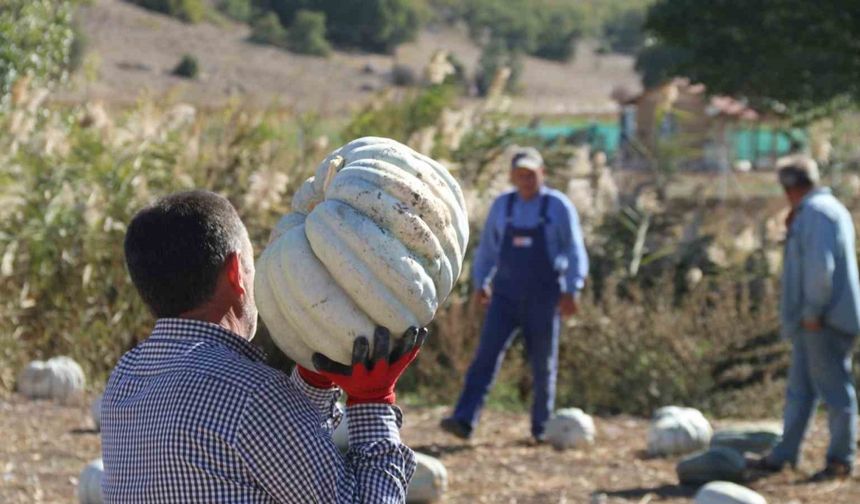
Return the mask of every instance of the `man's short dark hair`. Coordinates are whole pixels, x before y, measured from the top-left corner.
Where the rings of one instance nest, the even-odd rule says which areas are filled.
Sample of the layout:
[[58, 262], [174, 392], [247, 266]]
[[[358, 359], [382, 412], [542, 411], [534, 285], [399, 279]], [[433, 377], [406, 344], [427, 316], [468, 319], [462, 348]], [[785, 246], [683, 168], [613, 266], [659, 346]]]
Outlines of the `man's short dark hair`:
[[211, 298], [214, 293], [218, 277], [229, 255], [241, 250], [246, 231], [235, 209], [227, 199], [209, 191], [196, 190], [172, 194], [139, 211], [129, 224], [124, 243], [126, 261], [130, 276], [141, 297], [156, 317], [174, 317], [198, 307]]

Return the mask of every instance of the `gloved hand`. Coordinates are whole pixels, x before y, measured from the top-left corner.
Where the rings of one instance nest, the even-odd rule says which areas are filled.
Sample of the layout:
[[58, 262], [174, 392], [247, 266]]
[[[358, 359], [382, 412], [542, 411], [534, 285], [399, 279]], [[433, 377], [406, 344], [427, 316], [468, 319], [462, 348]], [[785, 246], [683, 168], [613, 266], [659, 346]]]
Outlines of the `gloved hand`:
[[301, 378], [310, 386], [320, 389], [329, 389], [335, 387], [334, 382], [322, 375], [297, 364], [296, 367]]
[[336, 362], [319, 353], [315, 353], [312, 357], [313, 363], [319, 374], [341, 387], [347, 393], [347, 405], [372, 403], [393, 404], [396, 398], [394, 390], [396, 383], [406, 368], [416, 357], [427, 336], [427, 328], [410, 327], [390, 352], [390, 332], [385, 327], [377, 327], [374, 336], [374, 348], [373, 355], [368, 357], [369, 343], [366, 337], [360, 336], [354, 342], [351, 368]]

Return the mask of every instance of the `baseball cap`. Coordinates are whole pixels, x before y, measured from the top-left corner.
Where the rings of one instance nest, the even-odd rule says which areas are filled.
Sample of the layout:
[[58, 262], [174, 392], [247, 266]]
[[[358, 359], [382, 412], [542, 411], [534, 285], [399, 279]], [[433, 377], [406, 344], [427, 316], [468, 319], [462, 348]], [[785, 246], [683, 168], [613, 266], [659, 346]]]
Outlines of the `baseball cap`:
[[524, 168], [536, 171], [541, 169], [544, 165], [543, 159], [538, 150], [532, 147], [517, 148], [513, 155], [511, 163], [511, 168]]

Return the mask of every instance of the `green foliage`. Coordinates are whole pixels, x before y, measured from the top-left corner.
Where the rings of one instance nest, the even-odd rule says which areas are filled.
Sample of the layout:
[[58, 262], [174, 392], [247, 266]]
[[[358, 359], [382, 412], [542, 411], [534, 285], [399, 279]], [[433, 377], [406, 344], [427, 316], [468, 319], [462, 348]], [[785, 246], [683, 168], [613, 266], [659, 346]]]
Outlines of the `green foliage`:
[[253, 21], [249, 38], [250, 41], [258, 44], [269, 45], [285, 48], [287, 47], [287, 32], [282, 25], [277, 15], [273, 11], [259, 17]]
[[185, 54], [177, 65], [172, 72], [173, 75], [190, 79], [197, 79], [199, 72], [199, 66], [197, 58], [193, 55]]
[[174, 17], [188, 23], [196, 23], [202, 20], [205, 14], [205, 6], [202, 0], [129, 0], [129, 1], [142, 7]]
[[438, 121], [443, 109], [451, 105], [456, 96], [453, 87], [448, 85], [440, 85], [424, 89], [409, 96], [401, 102], [388, 101], [382, 104], [372, 104], [357, 114], [344, 129], [341, 136], [345, 139], [350, 139], [366, 136], [380, 136], [392, 138], [405, 143], [412, 134], [424, 127], [433, 125]]
[[422, 4], [414, 0], [267, 0], [264, 4], [278, 15], [284, 26], [291, 26], [299, 11], [306, 10], [322, 12], [326, 20], [326, 30], [329, 41], [338, 46], [359, 48], [376, 52], [391, 52], [401, 43], [413, 40], [421, 25], [422, 13]]
[[401, 64], [396, 64], [392, 67], [391, 78], [391, 82], [396, 86], [401, 86], [406, 87], [415, 85], [417, 82], [417, 77], [414, 70], [410, 66]]
[[13, 85], [20, 77], [31, 76], [34, 81], [45, 84], [66, 79], [70, 58], [70, 52], [74, 38], [71, 7], [70, 2], [46, 0], [4, 0], [4, 4], [0, 12], [0, 100], [5, 100]]
[[672, 65], [671, 72], [705, 84], [712, 93], [746, 96], [758, 105], [786, 105], [792, 113], [807, 113], [831, 105], [844, 97], [860, 102], [860, 57], [856, 34], [860, 32], [860, 16], [856, 15], [856, 2], [849, 0], [833, 0], [818, 2], [795, 0], [701, 2], [694, 0], [659, 0], [649, 11], [645, 27], [663, 44], [685, 50], [690, 56]]
[[681, 48], [660, 44], [653, 44], [645, 47], [638, 53], [635, 65], [635, 69], [640, 75], [643, 86], [648, 87], [656, 86], [665, 81], [677, 75], [677, 68], [691, 57], [689, 51]]
[[519, 51], [509, 49], [501, 40], [493, 39], [483, 48], [477, 70], [475, 80], [478, 91], [481, 96], [485, 96], [489, 90], [497, 71], [503, 67], [507, 67], [511, 69], [511, 74], [506, 86], [506, 90], [510, 92], [516, 92], [522, 71], [522, 62]]
[[625, 54], [634, 55], [642, 48], [645, 42], [644, 25], [646, 12], [642, 8], [629, 8], [614, 13], [603, 25], [601, 36], [602, 43], [609, 51]]
[[325, 56], [331, 51], [331, 47], [325, 37], [326, 30], [325, 25], [325, 14], [319, 12], [315, 12], [304, 10], [300, 10], [296, 14], [287, 34], [288, 46], [292, 51], [299, 53], [320, 56]]
[[251, 21], [254, 11], [253, 3], [252, 0], [219, 0], [216, 4], [216, 8], [225, 15], [235, 20], [243, 22]]
[[461, 14], [468, 26], [472, 38], [482, 44], [504, 44], [509, 51], [529, 54], [545, 58], [563, 61], [568, 59], [573, 55], [576, 41], [582, 34], [585, 27], [585, 18], [579, 6], [575, 4], [550, 0], [531, 1], [525, 0], [470, 0], [463, 3]]

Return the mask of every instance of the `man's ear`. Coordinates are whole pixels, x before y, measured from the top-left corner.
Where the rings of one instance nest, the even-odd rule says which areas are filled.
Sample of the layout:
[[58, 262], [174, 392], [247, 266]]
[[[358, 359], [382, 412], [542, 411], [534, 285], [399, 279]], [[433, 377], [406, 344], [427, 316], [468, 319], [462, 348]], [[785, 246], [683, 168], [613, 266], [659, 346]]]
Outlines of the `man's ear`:
[[228, 283], [231, 289], [238, 295], [245, 295], [244, 278], [244, 273], [242, 267], [240, 253], [236, 252], [232, 252], [226, 257], [225, 266]]

